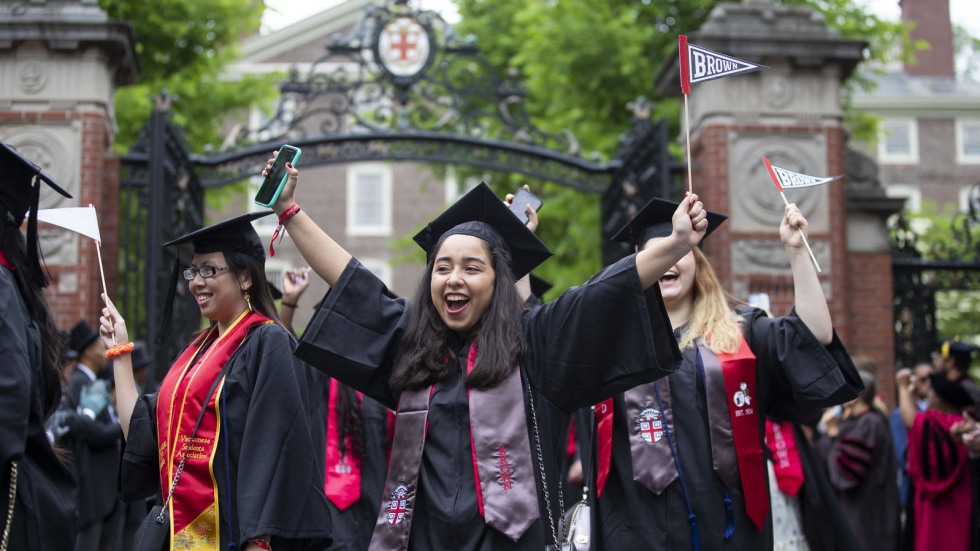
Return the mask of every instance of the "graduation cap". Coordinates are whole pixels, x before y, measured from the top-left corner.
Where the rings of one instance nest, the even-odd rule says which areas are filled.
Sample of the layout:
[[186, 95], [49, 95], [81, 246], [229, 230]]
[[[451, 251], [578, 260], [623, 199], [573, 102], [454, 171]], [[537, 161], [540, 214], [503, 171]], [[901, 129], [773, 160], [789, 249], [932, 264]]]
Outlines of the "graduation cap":
[[958, 338], [942, 341], [940, 348], [940, 352], [943, 358], [953, 358], [956, 366], [963, 370], [968, 369], [971, 362], [972, 354], [980, 348], [976, 345], [960, 341]]
[[539, 299], [553, 287], [553, 284], [548, 281], [533, 274], [529, 276], [530, 282], [531, 293]]
[[[641, 208], [639, 212], [612, 237], [613, 241], [626, 242], [639, 248], [650, 239], [658, 237], [668, 237], [672, 232], [672, 217], [680, 203], [654, 198]], [[703, 238], [706, 238], [729, 217], [725, 215], [707, 211], [708, 227]]]
[[[163, 248], [191, 244], [194, 254], [199, 254], [235, 252], [249, 255], [264, 263], [266, 257], [262, 243], [251, 222], [257, 219], [273, 214], [272, 210], [255, 212], [232, 218], [204, 228], [199, 229], [163, 244]], [[180, 256], [178, 252], [172, 273], [171, 282], [165, 304], [163, 325], [156, 344], [161, 344], [169, 334], [172, 323], [176, 290], [181, 273]]]
[[949, 380], [944, 374], [933, 373], [929, 375], [931, 387], [934, 393], [941, 401], [954, 408], [960, 411], [974, 405], [974, 401], [961, 383]]
[[26, 216], [28, 217], [27, 240], [27, 249], [28, 267], [39, 286], [46, 286], [47, 282], [40, 265], [37, 240], [37, 215], [41, 181], [65, 197], [72, 198], [70, 194], [60, 186], [38, 166], [18, 153], [14, 148], [0, 141], [0, 196], [0, 215], [3, 223], [18, 227], [22, 224]]
[[521, 278], [553, 254], [493, 192], [484, 182], [477, 186], [467, 193], [414, 236], [414, 241], [426, 251], [427, 258], [434, 254], [436, 245], [444, 235], [462, 234], [477, 237], [493, 245], [503, 248], [508, 254], [508, 260], [516, 280]]

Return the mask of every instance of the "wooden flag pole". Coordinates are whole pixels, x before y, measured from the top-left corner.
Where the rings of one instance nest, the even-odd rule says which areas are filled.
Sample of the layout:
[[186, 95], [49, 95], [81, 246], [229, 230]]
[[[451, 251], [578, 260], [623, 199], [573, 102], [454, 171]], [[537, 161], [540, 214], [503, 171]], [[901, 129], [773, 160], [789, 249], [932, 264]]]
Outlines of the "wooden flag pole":
[[[817, 272], [822, 274], [822, 271], [809, 244], [806, 236], [803, 232], [802, 228], [798, 230], [803, 240], [806, 250], [807, 250]], [[784, 201], [784, 203], [786, 206], [790, 205], [783, 191], [779, 190], [780, 195]]]
[[[97, 240], [93, 240], [96, 246], [97, 250], [97, 255], [99, 263], [100, 272], [101, 280], [103, 287], [103, 291], [106, 297], [108, 297], [108, 294], [105, 276], [103, 263], [101, 255], [101, 243]], [[114, 333], [113, 333], [112, 337], [113, 345], [117, 344]], [[94, 209], [94, 205], [90, 204], [89, 203], [89, 207]]]
[[688, 100], [688, 94], [684, 94], [685, 127], [686, 141], [687, 170], [688, 174], [688, 188], [689, 194], [693, 194], [693, 180], [692, 173], [691, 150], [690, 127], [690, 122]]

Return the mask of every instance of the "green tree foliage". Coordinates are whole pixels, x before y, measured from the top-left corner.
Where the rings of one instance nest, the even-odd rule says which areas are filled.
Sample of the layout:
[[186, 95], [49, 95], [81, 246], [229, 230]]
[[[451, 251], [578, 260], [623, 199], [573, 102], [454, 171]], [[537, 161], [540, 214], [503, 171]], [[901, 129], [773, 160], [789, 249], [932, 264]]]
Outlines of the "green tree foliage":
[[[549, 133], [570, 128], [586, 153], [597, 152], [602, 159], [615, 157], [621, 134], [631, 127], [631, 115], [625, 105], [640, 96], [653, 97], [652, 80], [668, 55], [675, 55], [677, 35], [697, 31], [717, 3], [713, 0], [456, 0], [462, 20], [456, 27], [460, 35], [475, 35], [481, 52], [499, 69], [519, 68], [528, 90], [528, 108], [535, 123]], [[556, 258], [542, 267], [539, 275], [556, 282], [556, 292], [572, 283], [579, 283], [599, 268], [599, 198], [556, 186], [531, 183], [534, 191], [542, 192], [546, 202], [542, 218], [541, 238], [558, 249]], [[810, 5], [824, 13], [828, 23], [846, 37], [868, 40], [867, 60], [883, 62], [912, 51], [903, 25], [883, 21], [852, 0], [784, 0], [780, 3]], [[681, 130], [677, 99], [656, 97], [657, 106], [654, 116], [670, 120], [674, 135]], [[498, 191], [513, 190], [526, 179], [510, 175], [492, 175]], [[873, 126], [865, 119], [855, 118], [863, 132], [870, 132]]]
[[132, 24], [141, 70], [139, 83], [119, 89], [116, 95], [116, 115], [118, 127], [116, 150], [122, 154], [137, 141], [140, 128], [148, 119], [153, 107], [152, 97], [164, 90], [178, 99], [172, 108], [171, 120], [183, 128], [189, 145], [194, 152], [202, 152], [208, 145], [219, 146], [223, 140], [222, 131], [230, 113], [244, 112], [252, 106], [270, 100], [275, 92], [272, 78], [250, 76], [234, 82], [219, 80], [220, 71], [237, 55], [236, 46], [242, 38], [258, 31], [264, 7], [263, 0], [99, 0], [99, 4], [112, 19], [126, 21]]
[[[969, 222], [966, 214], [958, 213], [955, 204], [947, 204], [944, 209], [939, 209], [934, 201], [924, 201], [921, 210], [916, 213], [905, 213], [910, 231], [915, 233], [919, 252], [925, 260], [950, 260], [977, 259], [980, 242], [980, 226]], [[980, 291], [977, 287], [980, 275], [974, 272], [951, 271], [947, 272], [937, 271], [926, 275], [926, 282], [944, 290], [936, 293], [936, 320], [937, 332], [941, 338], [958, 337], [962, 340], [980, 344], [980, 327], [977, 322], [980, 309]]]

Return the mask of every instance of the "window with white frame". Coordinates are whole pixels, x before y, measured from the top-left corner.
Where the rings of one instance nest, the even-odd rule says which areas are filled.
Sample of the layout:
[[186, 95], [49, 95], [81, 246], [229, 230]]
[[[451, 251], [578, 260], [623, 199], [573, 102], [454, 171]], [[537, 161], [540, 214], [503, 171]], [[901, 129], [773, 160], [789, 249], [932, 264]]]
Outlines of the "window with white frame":
[[[262, 183], [264, 179], [261, 175], [249, 178], [248, 205], [248, 213], [263, 211], [269, 211], [269, 208], [257, 205], [252, 200]], [[253, 221], [253, 225], [260, 236], [271, 235], [278, 223], [278, 218], [274, 215], [269, 215]]]
[[969, 186], [960, 189], [958, 195], [958, 204], [960, 212], [969, 212], [971, 204], [972, 203], [975, 210], [980, 208], [980, 187], [976, 186]]
[[392, 269], [389, 263], [384, 260], [372, 258], [361, 258], [358, 259], [361, 264], [377, 277], [390, 289], [392, 282]]
[[917, 123], [915, 119], [886, 119], [882, 124], [882, 134], [878, 147], [878, 161], [884, 164], [911, 164], [919, 162]]
[[353, 165], [347, 170], [347, 234], [354, 236], [386, 236], [391, 234], [392, 200], [391, 182], [392, 178], [390, 165], [370, 163]]
[[268, 283], [276, 287], [279, 291], [283, 291], [283, 277], [287, 268], [286, 264], [281, 261], [269, 258], [267, 258], [265, 264], [265, 272]]
[[901, 198], [905, 200], [904, 211], [915, 213], [921, 211], [922, 193], [918, 186], [905, 184], [890, 184], [885, 186], [885, 192], [887, 197], [894, 198]]
[[960, 164], [980, 164], [980, 119], [959, 119], [956, 124], [956, 140], [957, 162]]

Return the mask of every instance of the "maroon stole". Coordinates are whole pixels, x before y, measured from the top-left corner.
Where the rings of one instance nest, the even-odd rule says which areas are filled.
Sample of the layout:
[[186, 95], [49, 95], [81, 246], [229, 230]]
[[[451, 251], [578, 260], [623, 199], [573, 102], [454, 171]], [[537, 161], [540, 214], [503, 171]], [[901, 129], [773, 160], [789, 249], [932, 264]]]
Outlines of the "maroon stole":
[[0, 265], [1, 265], [11, 271], [15, 271], [16, 267], [9, 261], [2, 251], [0, 251]]
[[[339, 510], [344, 510], [359, 499], [361, 494], [361, 458], [350, 454], [350, 437], [347, 435], [346, 449], [348, 453], [341, 453], [337, 411], [336, 407], [338, 388], [338, 382], [331, 378], [329, 389], [326, 457], [324, 490], [327, 498], [337, 506]], [[357, 392], [358, 401], [362, 401], [362, 394]]]
[[792, 424], [788, 422], [766, 419], [766, 441], [773, 453], [773, 467], [779, 489], [786, 494], [793, 496], [797, 495], [804, 481], [804, 475]]
[[[468, 389], [472, 457], [479, 510], [488, 525], [516, 541], [540, 518], [524, 403], [523, 387], [518, 366], [504, 382], [490, 389]], [[369, 549], [373, 551], [407, 550], [425, 438], [429, 402], [435, 386], [430, 388], [402, 392], [399, 403], [383, 500]], [[477, 353], [475, 341], [470, 347], [467, 364], [467, 374], [473, 369]]]
[[[713, 465], [716, 473], [726, 486], [735, 487], [741, 482], [748, 515], [759, 530], [763, 529], [769, 509], [769, 502], [766, 478], [767, 474], [755, 404], [756, 384], [756, 359], [742, 335], [739, 350], [733, 354], [715, 354], [702, 340], [697, 343], [704, 370]], [[624, 393], [634, 479], [658, 496], [679, 477], [667, 436], [668, 429], [675, 441], [684, 438], [683, 434], [678, 435], [674, 428], [668, 377], [650, 384], [642, 385]], [[610, 468], [612, 443], [612, 401], [608, 400], [597, 406], [598, 430], [597, 495], [601, 495]]]
[[[170, 503], [171, 531], [170, 541], [175, 542], [181, 539], [192, 539], [202, 545], [202, 549], [217, 549], [220, 541], [219, 528], [218, 491], [213, 469], [213, 460], [221, 430], [218, 406], [224, 383], [220, 382], [207, 405], [202, 404], [214, 380], [230, 357], [235, 353], [253, 326], [273, 322], [258, 312], [246, 311], [204, 351], [204, 345], [217, 335], [217, 326], [213, 327], [184, 350], [163, 380], [158, 396], [157, 419], [161, 487], [164, 497], [168, 494], [178, 464], [186, 450], [187, 457], [179, 482]], [[202, 408], [207, 408], [193, 441], [191, 435]]]

